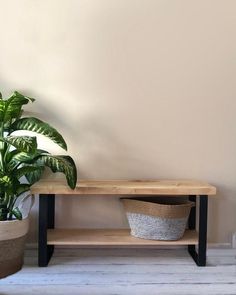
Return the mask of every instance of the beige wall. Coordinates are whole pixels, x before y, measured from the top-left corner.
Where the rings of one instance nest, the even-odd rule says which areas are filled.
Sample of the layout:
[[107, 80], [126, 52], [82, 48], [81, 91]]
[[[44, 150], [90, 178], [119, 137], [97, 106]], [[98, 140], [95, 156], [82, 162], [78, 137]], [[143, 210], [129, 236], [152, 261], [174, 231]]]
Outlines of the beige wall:
[[[210, 217], [209, 237], [211, 242], [229, 243], [232, 231], [236, 231], [236, 116], [236, 61], [235, 57], [236, 47], [236, 1], [224, 0], [175, 0], [31, 0], [0, 0], [0, 87], [5, 95], [11, 90], [16, 89], [38, 98], [36, 103], [29, 108], [37, 115], [51, 122], [64, 134], [69, 146], [69, 152], [76, 160], [81, 178], [194, 178], [208, 181], [217, 186], [219, 193], [210, 203]], [[57, 222], [58, 226], [87, 226], [116, 227], [127, 226], [117, 199], [110, 198], [68, 197], [58, 200], [57, 212], [58, 216]], [[32, 233], [34, 232], [37, 209], [36, 206], [33, 213]]]

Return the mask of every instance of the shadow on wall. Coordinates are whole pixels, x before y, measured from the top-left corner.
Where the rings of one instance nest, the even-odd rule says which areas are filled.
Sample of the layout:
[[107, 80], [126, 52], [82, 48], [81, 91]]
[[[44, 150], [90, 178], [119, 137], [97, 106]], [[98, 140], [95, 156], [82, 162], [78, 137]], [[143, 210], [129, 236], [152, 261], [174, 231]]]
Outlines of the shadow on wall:
[[[144, 179], [157, 178], [160, 174], [160, 168], [158, 173], [157, 161], [151, 161], [150, 157], [139, 150], [139, 143], [133, 142], [126, 136], [125, 141], [121, 133], [117, 132], [110, 127], [108, 119], [103, 117], [104, 111], [103, 109], [100, 115], [96, 108], [87, 106], [87, 111], [83, 112], [83, 105], [81, 109], [77, 99], [72, 97], [66, 106], [64, 102], [60, 102], [60, 97], [57, 99], [55, 95], [49, 96], [43, 96], [30, 90], [18, 89], [21, 92], [36, 98], [36, 102], [25, 107], [27, 116], [35, 116], [44, 120], [56, 128], [65, 138], [68, 145], [69, 153], [74, 159], [79, 169], [79, 174], [81, 178], [119, 178], [123, 179], [130, 178], [131, 174], [133, 179], [140, 178]], [[55, 153], [66, 153], [64, 151], [55, 145]], [[69, 117], [70, 108], [74, 116]], [[162, 173], [166, 170], [161, 163]], [[50, 152], [54, 153], [54, 146], [51, 150], [49, 147]]]
[[[122, 141], [122, 137], [115, 133], [109, 126], [108, 122], [93, 110], [87, 111], [84, 115], [77, 104], [71, 106], [78, 109], [78, 116], [68, 117], [65, 110], [65, 116], [62, 116], [63, 111], [61, 109], [57, 112], [53, 107], [53, 103], [37, 100], [27, 115], [31, 115], [36, 116], [50, 123], [62, 133], [68, 145], [69, 153], [74, 159], [78, 167], [80, 178], [129, 178], [131, 174], [135, 178], [154, 178], [159, 174], [152, 171], [157, 171], [156, 163], [150, 161], [146, 158], [137, 154], [138, 146], [138, 142], [136, 146], [137, 149], [134, 154], [133, 147], [129, 144]], [[142, 172], [144, 166], [150, 167], [150, 174]], [[57, 149], [57, 153], [65, 152]], [[35, 113], [34, 109], [38, 110]], [[31, 95], [35, 97], [37, 95]], [[54, 98], [52, 101], [56, 101]]]

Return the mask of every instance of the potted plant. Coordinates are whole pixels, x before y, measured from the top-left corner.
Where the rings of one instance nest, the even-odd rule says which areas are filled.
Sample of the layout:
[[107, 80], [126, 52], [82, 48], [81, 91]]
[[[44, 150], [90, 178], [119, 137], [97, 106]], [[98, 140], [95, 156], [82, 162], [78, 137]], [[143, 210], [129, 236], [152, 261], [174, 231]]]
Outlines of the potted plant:
[[[26, 235], [28, 231], [29, 223], [28, 216], [24, 217], [18, 201], [30, 190], [31, 185], [38, 181], [41, 177], [46, 166], [50, 168], [53, 172], [61, 172], [65, 174], [69, 187], [75, 189], [77, 178], [77, 173], [75, 164], [72, 158], [67, 155], [52, 155], [48, 152], [38, 148], [36, 136], [26, 135], [16, 135], [13, 131], [31, 131], [34, 135], [39, 134], [43, 135], [50, 139], [65, 150], [67, 150], [67, 146], [65, 141], [59, 132], [48, 124], [34, 117], [23, 117], [23, 106], [35, 100], [16, 91], [7, 99], [3, 99], [0, 93], [0, 279], [21, 269], [23, 262], [23, 253]], [[28, 194], [25, 198], [29, 198]]]

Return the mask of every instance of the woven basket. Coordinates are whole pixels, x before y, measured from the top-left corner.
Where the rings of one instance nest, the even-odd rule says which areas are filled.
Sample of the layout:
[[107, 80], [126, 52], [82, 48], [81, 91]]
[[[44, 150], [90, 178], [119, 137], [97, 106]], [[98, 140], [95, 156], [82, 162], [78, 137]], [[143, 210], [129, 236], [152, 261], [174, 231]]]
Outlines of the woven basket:
[[4, 221], [0, 221], [0, 278], [5, 277], [18, 271], [22, 268], [23, 260], [24, 249], [26, 237], [29, 227], [29, 220], [28, 218], [21, 220]]
[[132, 199], [121, 199], [125, 209], [127, 217], [131, 230], [131, 235], [140, 238], [158, 240], [176, 240], [180, 239], [183, 235], [185, 231], [187, 222], [190, 212], [190, 210], [194, 203], [189, 201], [184, 201], [181, 203], [174, 204], [173, 202], [170, 204], [149, 202]]

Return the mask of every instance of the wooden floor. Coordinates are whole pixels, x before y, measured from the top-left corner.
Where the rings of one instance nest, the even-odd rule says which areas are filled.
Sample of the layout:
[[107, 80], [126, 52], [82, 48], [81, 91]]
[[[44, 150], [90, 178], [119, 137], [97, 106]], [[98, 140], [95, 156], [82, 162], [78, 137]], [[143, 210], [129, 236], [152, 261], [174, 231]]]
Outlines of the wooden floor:
[[166, 250], [122, 249], [118, 250], [110, 249], [101, 249], [97, 250], [91, 249], [56, 249], [54, 256], [47, 268], [38, 268], [35, 249], [26, 251], [25, 265], [22, 271], [5, 279], [0, 280], [0, 295], [50, 295], [54, 294], [59, 295], [119, 295], [117, 294], [140, 295], [164, 294], [198, 295], [202, 294], [211, 295], [236, 294], [236, 257], [234, 252], [221, 251], [211, 252], [208, 258], [208, 266], [200, 268], [196, 266], [184, 249]]

